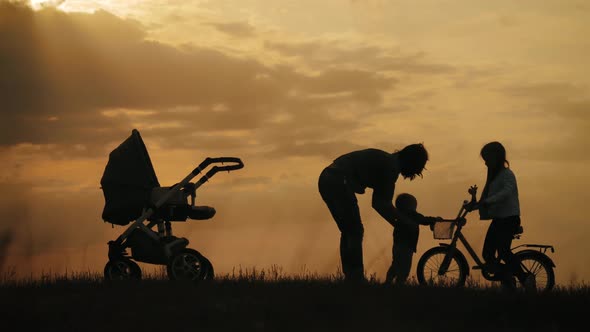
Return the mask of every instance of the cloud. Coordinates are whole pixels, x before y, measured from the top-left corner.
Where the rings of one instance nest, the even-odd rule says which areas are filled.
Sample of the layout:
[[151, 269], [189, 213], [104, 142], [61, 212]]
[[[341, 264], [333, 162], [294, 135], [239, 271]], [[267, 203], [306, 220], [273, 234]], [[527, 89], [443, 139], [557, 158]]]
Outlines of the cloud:
[[533, 116], [547, 118], [544, 136], [547, 140], [541, 144], [527, 149], [526, 154], [527, 158], [534, 160], [549, 160], [586, 162], [590, 160], [590, 156], [587, 152], [587, 143], [590, 139], [590, 100], [587, 96], [587, 87], [567, 82], [530, 82], [528, 83], [513, 84], [498, 90], [509, 96], [516, 98], [524, 103], [522, 115], [529, 117], [531, 122]]
[[[306, 121], [322, 120], [338, 123], [338, 108], [343, 104], [376, 106], [380, 103], [382, 94], [394, 87], [395, 80], [366, 69], [328, 68], [315, 74], [304, 74], [291, 65], [268, 66], [252, 58], [231, 56], [211, 48], [192, 46], [176, 47], [148, 39], [142, 25], [134, 20], [122, 19], [102, 10], [92, 13], [65, 13], [50, 8], [35, 12], [23, 6], [3, 3], [0, 7], [0, 55], [5, 61], [0, 61], [2, 113], [0, 144], [7, 146], [21, 143], [50, 144], [91, 156], [102, 155], [104, 147], [115, 137], [124, 137], [132, 127], [143, 125], [149, 133], [161, 136], [171, 146], [188, 144], [182, 136], [182, 129], [202, 133], [224, 129], [259, 131], [269, 145], [286, 133], [266, 129], [272, 126], [271, 118], [282, 112], [288, 115], [280, 129], [295, 128]], [[243, 146], [243, 139], [213, 133], [211, 143]], [[320, 129], [336, 131], [346, 129], [324, 126]], [[121, 109], [130, 110], [113, 114], [108, 111]], [[136, 114], [133, 110], [142, 111], [148, 114]], [[247, 27], [239, 23], [232, 28]]]
[[54, 8], [58, 7], [63, 4], [66, 0], [46, 0], [42, 2], [41, 2], [36, 5], [37, 8]]
[[230, 185], [235, 186], [249, 186], [264, 185], [268, 185], [272, 183], [272, 179], [271, 177], [263, 176], [257, 176], [255, 177], [244, 177], [232, 179], [229, 183]]
[[212, 26], [219, 31], [228, 35], [232, 37], [239, 38], [247, 38], [256, 36], [256, 31], [254, 27], [248, 23], [242, 22], [229, 22], [225, 23], [219, 22], [211, 22], [207, 24]]
[[568, 82], [532, 82], [528, 83], [523, 83], [506, 86], [499, 89], [499, 90], [508, 95], [518, 97], [539, 99], [543, 101], [558, 99], [570, 99], [573, 97], [578, 96], [586, 90], [582, 87]]
[[457, 69], [450, 65], [430, 62], [422, 51], [406, 54], [397, 48], [392, 49], [387, 47], [372, 45], [351, 45], [340, 40], [310, 40], [308, 41], [268, 41], [264, 44], [267, 49], [277, 52], [284, 56], [301, 58], [303, 62], [316, 68], [329, 68], [333, 65], [358, 67], [377, 72], [393, 72], [409, 74], [435, 75], [454, 73]]
[[300, 143], [292, 142], [282, 142], [273, 149], [272, 151], [268, 152], [268, 155], [279, 158], [292, 157], [299, 157], [320, 156], [327, 159], [334, 158], [340, 155], [352, 151], [367, 148], [367, 146], [363, 146], [346, 141], [335, 141], [321, 142], [309, 141]]

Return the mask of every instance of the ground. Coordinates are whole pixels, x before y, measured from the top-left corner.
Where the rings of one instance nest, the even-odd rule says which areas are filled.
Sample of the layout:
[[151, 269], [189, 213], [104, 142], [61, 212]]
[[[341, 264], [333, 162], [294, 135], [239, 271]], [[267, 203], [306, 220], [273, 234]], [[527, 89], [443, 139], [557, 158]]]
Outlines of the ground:
[[0, 318], [4, 326], [14, 326], [17, 330], [42, 331], [291, 331], [446, 331], [573, 331], [576, 326], [585, 324], [590, 306], [590, 290], [587, 286], [573, 287], [558, 287], [549, 293], [527, 294], [522, 292], [508, 293], [497, 288], [471, 286], [459, 289], [417, 286], [397, 287], [373, 282], [363, 285], [350, 285], [337, 280], [306, 278], [299, 279], [279, 278], [272, 280], [261, 278], [225, 277], [197, 284], [174, 282], [163, 279], [108, 283], [98, 276], [89, 278], [58, 278], [34, 281], [17, 281], [5, 282], [0, 285]]

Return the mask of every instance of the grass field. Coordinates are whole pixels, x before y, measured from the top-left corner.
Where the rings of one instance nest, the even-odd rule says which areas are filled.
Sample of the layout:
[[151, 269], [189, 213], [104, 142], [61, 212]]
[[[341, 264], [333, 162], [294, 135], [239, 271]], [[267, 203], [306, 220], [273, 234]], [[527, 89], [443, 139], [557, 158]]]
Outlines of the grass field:
[[364, 285], [352, 285], [344, 283], [337, 277], [312, 275], [298, 276], [284, 276], [274, 271], [259, 271], [251, 270], [218, 277], [214, 280], [191, 284], [168, 281], [160, 275], [146, 276], [143, 281], [106, 283], [100, 274], [87, 273], [47, 276], [34, 280], [3, 278], [0, 282], [0, 319], [5, 331], [270, 331], [574, 331], [586, 329], [590, 311], [590, 288], [584, 285], [559, 287], [548, 293], [537, 294], [507, 293], [496, 287], [472, 285], [461, 289], [423, 287], [413, 284], [403, 287], [384, 285], [374, 281]]

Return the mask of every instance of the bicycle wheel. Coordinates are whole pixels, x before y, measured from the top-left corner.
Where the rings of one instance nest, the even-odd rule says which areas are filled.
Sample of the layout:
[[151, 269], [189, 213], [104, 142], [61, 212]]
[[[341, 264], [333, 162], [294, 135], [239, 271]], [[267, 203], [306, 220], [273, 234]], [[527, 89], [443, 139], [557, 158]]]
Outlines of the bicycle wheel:
[[[534, 278], [536, 289], [541, 292], [551, 290], [555, 284], [555, 276], [552, 261], [544, 254], [537, 251], [527, 250], [515, 253], [515, 256], [521, 261], [521, 266], [526, 273], [531, 273], [536, 278]], [[518, 283], [519, 287], [523, 287], [522, 283]]]
[[432, 248], [425, 252], [418, 261], [417, 270], [417, 276], [418, 280], [421, 285], [441, 286], [452, 287], [462, 287], [465, 283], [469, 268], [463, 256], [457, 252], [451, 258], [449, 266], [444, 274], [439, 274], [439, 270], [443, 262], [445, 257], [449, 251], [448, 247], [441, 246]]

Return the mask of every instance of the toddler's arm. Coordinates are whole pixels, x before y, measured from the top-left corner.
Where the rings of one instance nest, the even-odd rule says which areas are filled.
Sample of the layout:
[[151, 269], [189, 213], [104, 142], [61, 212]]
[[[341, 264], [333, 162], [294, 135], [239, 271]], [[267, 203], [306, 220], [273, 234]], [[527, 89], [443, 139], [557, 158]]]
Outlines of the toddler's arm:
[[435, 223], [437, 221], [442, 219], [441, 217], [425, 216], [417, 212], [412, 212], [411, 217], [415, 222], [421, 225], [431, 225]]

